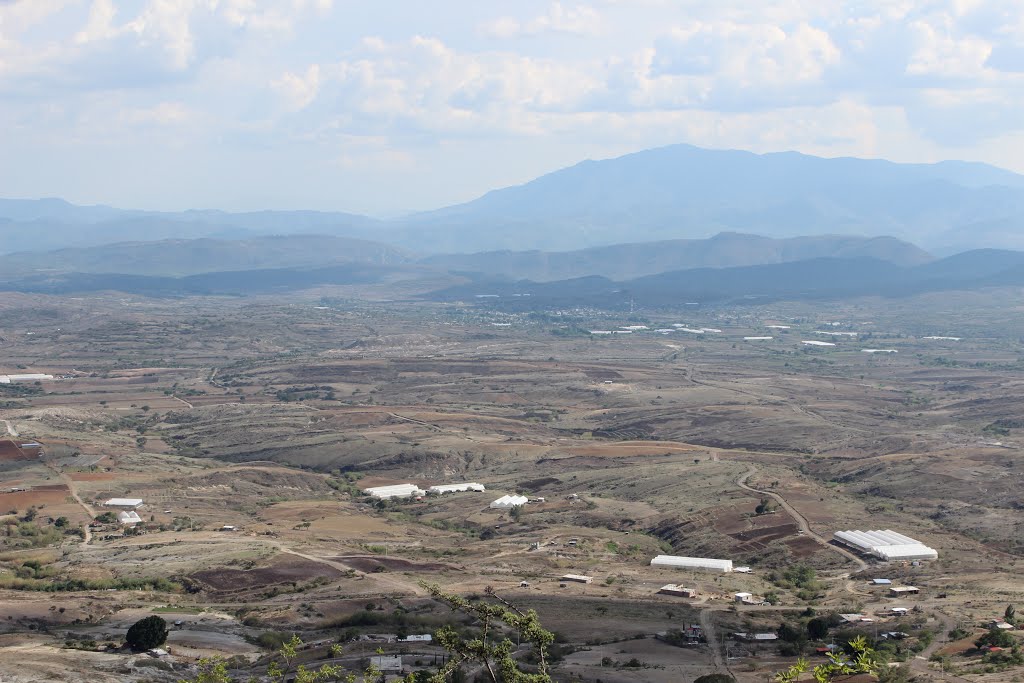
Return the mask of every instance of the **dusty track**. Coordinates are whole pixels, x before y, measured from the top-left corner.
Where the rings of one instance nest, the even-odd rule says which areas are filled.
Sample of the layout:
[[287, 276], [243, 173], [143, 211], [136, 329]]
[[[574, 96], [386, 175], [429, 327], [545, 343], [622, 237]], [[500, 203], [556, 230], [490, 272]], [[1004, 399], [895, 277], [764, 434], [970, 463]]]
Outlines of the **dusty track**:
[[[794, 519], [803, 533], [824, 547], [840, 554], [857, 565], [857, 573], [866, 570], [868, 566], [866, 562], [849, 551], [831, 544], [828, 540], [814, 532], [811, 528], [806, 518], [798, 511], [780, 494], [774, 492], [757, 489], [750, 486], [746, 483], [749, 478], [758, 472], [757, 467], [752, 465], [749, 470], [740, 476], [736, 481], [737, 486], [747, 491], [772, 498]], [[843, 579], [848, 579], [851, 573], [847, 573], [836, 578]]]
[[96, 516], [96, 512], [90, 505], [86, 504], [80, 496], [77, 490], [75, 481], [61, 470], [47, 462], [47, 466], [57, 474], [61, 481], [67, 485], [70, 494], [79, 506], [81, 506], [88, 516], [89, 520], [83, 527], [83, 537], [82, 546], [87, 546], [91, 543], [92, 535], [89, 525]]

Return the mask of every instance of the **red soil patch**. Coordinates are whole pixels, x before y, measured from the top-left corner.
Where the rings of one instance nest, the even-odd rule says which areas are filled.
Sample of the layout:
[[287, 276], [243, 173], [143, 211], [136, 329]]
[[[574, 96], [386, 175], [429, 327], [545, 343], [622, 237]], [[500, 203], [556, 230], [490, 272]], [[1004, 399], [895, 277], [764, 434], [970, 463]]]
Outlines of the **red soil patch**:
[[798, 558], [805, 558], [813, 555], [822, 549], [821, 545], [811, 538], [803, 536], [783, 541], [790, 550], [793, 555]]
[[114, 479], [117, 475], [113, 472], [77, 472], [68, 474], [73, 481], [104, 481]]
[[28, 491], [0, 493], [0, 509], [4, 510], [13, 509], [25, 509], [30, 506], [43, 504], [52, 505], [63, 503], [70, 494], [67, 485], [46, 485], [34, 487]]
[[971, 637], [950, 643], [938, 650], [936, 654], [953, 656], [956, 655], [961, 655], [970, 650], [975, 649], [974, 642], [978, 636], [971, 636]]
[[301, 583], [317, 578], [326, 578], [333, 579], [341, 576], [342, 572], [330, 566], [301, 558], [282, 558], [267, 566], [247, 570], [225, 569], [214, 569], [197, 572], [188, 577], [216, 592], [235, 592], [272, 587], [276, 585]]
[[408, 571], [435, 572], [456, 569], [454, 567], [440, 563], [417, 563], [400, 558], [373, 556], [339, 556], [330, 559], [341, 562], [358, 570], [366, 572], [378, 571], [382, 568], [391, 571]]
[[18, 444], [10, 440], [0, 440], [0, 461], [28, 461], [37, 460], [40, 452], [38, 448], [30, 448], [24, 449], [20, 448]]

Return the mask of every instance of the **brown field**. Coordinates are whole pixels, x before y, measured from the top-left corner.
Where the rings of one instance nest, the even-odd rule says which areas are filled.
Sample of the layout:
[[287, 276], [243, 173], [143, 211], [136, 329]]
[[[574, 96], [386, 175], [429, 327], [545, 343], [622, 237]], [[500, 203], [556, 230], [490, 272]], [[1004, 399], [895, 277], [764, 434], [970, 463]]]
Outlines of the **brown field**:
[[[30, 548], [30, 538], [0, 538], [0, 598], [12, 618], [0, 626], [0, 679], [16, 669], [14, 653], [52, 657], [68, 669], [108, 666], [107, 654], [92, 652], [76, 662], [66, 638], [120, 639], [132, 620], [155, 610], [183, 623], [171, 641], [182, 664], [209, 653], [255, 657], [260, 634], [297, 632], [307, 640], [434, 630], [454, 618], [449, 609], [427, 598], [421, 579], [470, 597], [491, 587], [520, 607], [535, 609], [571, 650], [555, 669], [560, 681], [684, 681], [726, 666], [741, 683], [758, 683], [795, 660], [772, 647], [757, 651], [722, 639], [737, 630], [776, 630], [781, 621], [803, 625], [801, 614], [861, 611], [878, 617], [874, 631], [900, 627], [914, 644], [925, 629], [951, 658], [961, 681], [1005, 683], [1021, 671], [969, 672], [970, 658], [941, 640], [959, 623], [978, 633], [1011, 602], [1024, 610], [1024, 472], [1021, 468], [1024, 334], [1003, 323], [1008, 293], [952, 312], [946, 300], [780, 303], [640, 313], [652, 327], [684, 322], [724, 329], [700, 339], [639, 334], [607, 340], [551, 333], [557, 329], [627, 323], [622, 312], [570, 310], [544, 320], [493, 311], [483, 304], [453, 306], [348, 298], [358, 289], [325, 289], [315, 294], [347, 301], [324, 312], [315, 296], [124, 302], [109, 295], [69, 304], [47, 296], [21, 300], [24, 313], [0, 322], [9, 364], [30, 367], [44, 357], [51, 372], [77, 374], [11, 400], [0, 413], [23, 438], [44, 442], [46, 456], [22, 460], [0, 440], [1, 488], [30, 487], [29, 491], [0, 494], [9, 530], [38, 525], [48, 545]], [[860, 565], [827, 541], [837, 529], [894, 528], [938, 549], [937, 562]], [[63, 515], [75, 528], [103, 511], [101, 502], [112, 496], [143, 498], [141, 533], [131, 535], [115, 524], [95, 526], [88, 538], [55, 530], [47, 520]], [[832, 320], [877, 336], [870, 344], [900, 347], [899, 355], [882, 358], [859, 353], [866, 340], [846, 341], [832, 352], [800, 348], [798, 337]], [[365, 487], [411, 482], [420, 486], [463, 481], [483, 482], [488, 491], [381, 503], [360, 494]], [[650, 567], [650, 558], [663, 553], [731, 559], [753, 573], [708, 574]], [[692, 624], [714, 628], [717, 640], [683, 648], [667, 645], [653, 635]], [[754, 347], [736, 341], [771, 319], [794, 326], [774, 344]], [[93, 580], [95, 587], [57, 592], [12, 588], [15, 576], [24, 581]], [[921, 596], [895, 601], [867, 581], [877, 575], [921, 587]], [[515, 513], [487, 507], [506, 492], [541, 498]], [[813, 590], [802, 591], [780, 575], [800, 564], [817, 572]], [[927, 344], [920, 337], [953, 326], [966, 329], [959, 345]], [[128, 579], [177, 582], [170, 590], [110, 588]], [[698, 589], [692, 601], [656, 593], [667, 582]], [[773, 597], [779, 605], [735, 605], [734, 592]], [[897, 601], [916, 609], [904, 624], [885, 614]], [[149, 680], [107, 668], [95, 680]], [[920, 681], [938, 677], [925, 658], [913, 664]], [[565, 573], [588, 573], [594, 583], [559, 585]], [[22, 521], [30, 505], [39, 508], [36, 521]], [[397, 653], [397, 643], [367, 646]], [[56, 317], [31, 316], [42, 305]], [[635, 656], [644, 667], [621, 666]]]
[[25, 509], [30, 506], [57, 505], [64, 503], [69, 494], [69, 486], [56, 484], [54, 485], [40, 485], [31, 487], [29, 491], [7, 492], [0, 492], [0, 509]]
[[18, 443], [10, 440], [0, 440], [0, 462], [7, 462], [39, 459], [38, 453], [36, 449], [24, 449], [20, 448]]
[[313, 579], [323, 578], [330, 579], [341, 576], [342, 572], [329, 566], [303, 559], [290, 557], [278, 559], [268, 566], [244, 570], [226, 569], [207, 570], [194, 573], [189, 578], [220, 594], [231, 593], [243, 593], [257, 589], [272, 588], [280, 584], [293, 584], [297, 582], [307, 582]]

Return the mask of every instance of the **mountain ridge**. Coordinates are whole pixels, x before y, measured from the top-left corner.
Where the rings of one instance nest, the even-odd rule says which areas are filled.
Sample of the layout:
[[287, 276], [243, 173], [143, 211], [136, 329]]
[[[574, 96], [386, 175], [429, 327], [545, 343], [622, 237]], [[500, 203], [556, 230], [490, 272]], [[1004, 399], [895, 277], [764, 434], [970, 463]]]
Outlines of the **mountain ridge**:
[[709, 150], [686, 144], [639, 151], [611, 159], [583, 161], [515, 186], [495, 189], [471, 201], [386, 221], [350, 213], [309, 211], [258, 211], [235, 213], [213, 210], [150, 212], [102, 206], [78, 207], [63, 200], [0, 200], [0, 253], [72, 246], [92, 246], [116, 241], [165, 239], [175, 237], [241, 237], [274, 234], [313, 233], [383, 242], [419, 253], [466, 253], [501, 250], [568, 251], [621, 243], [704, 238], [723, 232], [752, 233], [780, 239], [810, 234], [887, 235], [945, 252], [985, 247], [1024, 249], [1024, 175], [977, 162], [946, 161], [933, 164], [904, 164], [880, 159], [824, 158], [792, 152], [760, 154], [739, 150]]

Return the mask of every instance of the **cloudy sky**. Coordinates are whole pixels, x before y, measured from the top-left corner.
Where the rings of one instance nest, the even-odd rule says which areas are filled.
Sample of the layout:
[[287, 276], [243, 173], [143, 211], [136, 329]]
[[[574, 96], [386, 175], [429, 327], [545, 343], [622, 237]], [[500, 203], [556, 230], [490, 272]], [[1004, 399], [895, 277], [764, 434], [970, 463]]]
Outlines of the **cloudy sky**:
[[0, 197], [60, 196], [76, 202], [140, 208], [319, 208], [388, 214], [460, 201], [579, 161], [679, 142], [715, 147], [928, 161], [950, 158], [983, 160], [1024, 173], [1024, 3], [1019, 0], [561, 0], [0, 0]]

